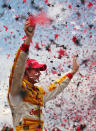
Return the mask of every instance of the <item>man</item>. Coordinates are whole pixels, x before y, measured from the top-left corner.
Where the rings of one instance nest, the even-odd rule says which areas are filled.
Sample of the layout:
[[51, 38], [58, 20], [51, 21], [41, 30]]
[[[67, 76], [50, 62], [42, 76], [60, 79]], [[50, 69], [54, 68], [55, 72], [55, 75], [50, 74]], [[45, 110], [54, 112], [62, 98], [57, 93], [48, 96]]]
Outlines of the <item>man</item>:
[[24, 29], [24, 30], [26, 34], [26, 39], [24, 43], [22, 45], [17, 52], [12, 69], [9, 80], [9, 83], [8, 100], [11, 110], [13, 119], [13, 124], [16, 129], [16, 131], [43, 131], [43, 127], [42, 110], [43, 105], [48, 101], [55, 98], [69, 83], [72, 77], [77, 71], [79, 67], [79, 66], [76, 61], [76, 57], [73, 57], [73, 67], [72, 72], [69, 73], [65, 75], [55, 82], [53, 83], [48, 87], [49, 93], [45, 92], [43, 88], [41, 87], [35, 86], [34, 84], [38, 82], [41, 74], [40, 71], [45, 71], [47, 67], [46, 64], [39, 64], [36, 60], [32, 59], [27, 59], [30, 45], [30, 41], [31, 41], [34, 34], [35, 26], [33, 26], [31, 27], [29, 22], [27, 19], [26, 21]]

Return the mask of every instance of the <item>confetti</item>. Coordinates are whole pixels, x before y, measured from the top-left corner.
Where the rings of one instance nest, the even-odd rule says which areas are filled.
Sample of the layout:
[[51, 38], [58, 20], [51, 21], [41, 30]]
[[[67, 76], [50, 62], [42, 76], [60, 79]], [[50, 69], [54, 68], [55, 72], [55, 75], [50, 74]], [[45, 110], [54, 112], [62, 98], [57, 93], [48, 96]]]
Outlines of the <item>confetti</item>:
[[48, 0], [43, 1], [46, 3], [44, 4], [48, 4]]
[[57, 39], [59, 35], [57, 34], [55, 34], [55, 41]]
[[89, 2], [88, 6], [90, 9], [93, 5], [91, 2]]
[[[72, 70], [72, 54], [78, 54], [77, 60], [80, 65], [80, 67], [78, 71], [72, 79], [69, 86], [62, 91], [62, 93], [58, 95], [55, 99], [48, 102], [44, 107], [44, 130], [47, 131], [55, 130], [68, 131], [75, 130], [80, 131], [78, 130], [95, 131], [96, 129], [95, 119], [96, 111], [96, 73], [96, 44], [95, 40], [96, 36], [96, 10], [95, 1], [89, 0], [90, 1], [82, 0], [78, 1], [70, 0], [63, 1], [53, 0], [42, 0], [44, 1], [36, 0], [21, 0], [21, 2], [15, 1], [13, 2], [9, 0], [0, 1], [1, 8], [0, 13], [0, 43], [1, 41], [0, 48], [0, 94], [0, 131], [4, 124], [8, 124], [11, 128], [12, 122], [8, 119], [12, 120], [11, 115], [10, 109], [6, 98], [6, 94], [8, 89], [8, 82], [9, 76], [16, 52], [21, 44], [23, 43], [26, 38], [24, 30], [24, 23], [28, 14], [33, 14], [30, 19], [31, 25], [36, 25], [36, 30], [31, 42], [29, 54], [30, 58], [33, 58], [40, 61], [42, 63], [46, 63], [48, 67], [43, 77], [41, 74], [40, 86], [43, 86], [46, 91], [50, 83], [52, 83], [59, 78], [64, 75], [64, 73], [68, 72]], [[22, 98], [26, 96], [26, 92], [19, 92]]]
[[26, 0], [23, 0], [23, 3], [26, 3]]
[[71, 9], [71, 5], [67, 5], [69, 6], [67, 7]]
[[37, 41], [35, 47], [38, 51], [39, 50], [42, 48], [39, 47], [39, 43]]
[[60, 49], [58, 52], [59, 56], [58, 57], [60, 60], [62, 57], [63, 56], [67, 56], [67, 54], [65, 50], [61, 48]]
[[74, 45], [81, 46], [79, 38], [78, 40], [76, 36], [73, 36], [72, 41], [76, 44]]
[[25, 37], [22, 37], [23, 40], [26, 39], [26, 35], [23, 36]]
[[8, 29], [8, 27], [4, 25], [3, 28], [4, 26], [6, 32]]

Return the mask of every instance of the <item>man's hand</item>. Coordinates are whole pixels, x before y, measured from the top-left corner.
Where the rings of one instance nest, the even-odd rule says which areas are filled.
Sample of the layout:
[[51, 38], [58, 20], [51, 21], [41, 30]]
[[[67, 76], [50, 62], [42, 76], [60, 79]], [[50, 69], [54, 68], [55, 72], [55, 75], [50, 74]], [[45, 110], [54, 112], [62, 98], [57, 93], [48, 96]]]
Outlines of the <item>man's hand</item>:
[[[34, 36], [35, 26], [31, 26], [28, 20], [28, 18], [25, 23], [24, 30], [26, 34], [28, 40], [32, 40], [33, 34]], [[30, 32], [30, 30], [31, 30], [31, 31]]]
[[72, 73], [73, 75], [78, 71], [79, 67], [79, 65], [78, 65], [76, 56], [73, 56], [73, 64]]

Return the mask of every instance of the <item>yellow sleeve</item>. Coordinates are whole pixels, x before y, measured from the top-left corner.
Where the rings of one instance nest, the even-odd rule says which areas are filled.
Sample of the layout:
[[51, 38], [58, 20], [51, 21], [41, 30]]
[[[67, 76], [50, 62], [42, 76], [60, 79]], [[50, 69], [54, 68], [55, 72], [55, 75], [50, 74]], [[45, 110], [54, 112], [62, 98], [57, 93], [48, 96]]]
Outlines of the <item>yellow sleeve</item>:
[[27, 53], [29, 49], [29, 45], [25, 45], [25, 47], [23, 43], [22, 45], [18, 50], [15, 57], [13, 65], [11, 71], [9, 79], [9, 85], [8, 94], [11, 93], [11, 95], [15, 95], [18, 91], [22, 85], [22, 81], [25, 70], [26, 58], [27, 60], [28, 53]]
[[70, 73], [69, 73], [65, 75], [51, 84], [49, 85], [48, 90], [49, 92], [45, 94], [44, 98], [44, 102], [46, 102], [53, 99], [59, 94], [63, 91], [63, 89], [67, 87], [69, 83], [72, 78], [72, 74]]

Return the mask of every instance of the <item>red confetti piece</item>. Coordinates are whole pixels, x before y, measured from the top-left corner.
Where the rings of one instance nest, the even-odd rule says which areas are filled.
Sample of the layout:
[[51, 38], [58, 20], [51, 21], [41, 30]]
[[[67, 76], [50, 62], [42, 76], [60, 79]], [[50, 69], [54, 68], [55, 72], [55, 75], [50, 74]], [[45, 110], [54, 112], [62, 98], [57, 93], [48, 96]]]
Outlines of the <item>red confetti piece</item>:
[[74, 119], [74, 121], [78, 121], [77, 120], [81, 121], [82, 119], [82, 117], [80, 116], [75, 116]]
[[78, 37], [74, 36], [73, 36], [72, 40], [76, 46], [81, 46], [80, 41], [81, 40], [76, 38]]
[[54, 74], [57, 74], [57, 71], [55, 70], [50, 71]]
[[23, 38], [22, 36], [22, 39], [26, 39], [26, 34]]
[[66, 125], [62, 123], [61, 126], [64, 127]]
[[90, 9], [93, 5], [91, 2], [89, 2], [88, 6]]
[[58, 52], [59, 54], [59, 56], [57, 57], [61, 58], [63, 56], [68, 56], [65, 50], [61, 48]]
[[57, 34], [55, 34], [55, 41], [57, 39], [59, 35]]
[[64, 118], [64, 122], [67, 122], [66, 118], [65, 120]]
[[4, 25], [3, 28], [4, 26], [6, 32], [8, 29], [8, 27]]
[[40, 49], [39, 44], [37, 41], [35, 47], [38, 51]]
[[81, 131], [81, 129], [79, 125], [76, 130], [77, 131]]
[[72, 40], [75, 44], [75, 42], [77, 38], [76, 36], [73, 36]]
[[71, 8], [71, 5], [69, 5], [68, 8]]
[[83, 24], [81, 24], [80, 27], [83, 27]]
[[92, 38], [92, 35], [90, 35], [89, 38]]
[[84, 29], [83, 33], [86, 33], [87, 31], [88, 30]]
[[48, 4], [48, 0], [43, 1], [46, 3], [44, 4]]
[[95, 124], [93, 124], [92, 127], [95, 127]]
[[57, 58], [55, 55], [54, 58]]
[[26, 0], [23, 0], [23, 3], [26, 3]]
[[4, 38], [5, 41], [7, 41], [7, 38]]

